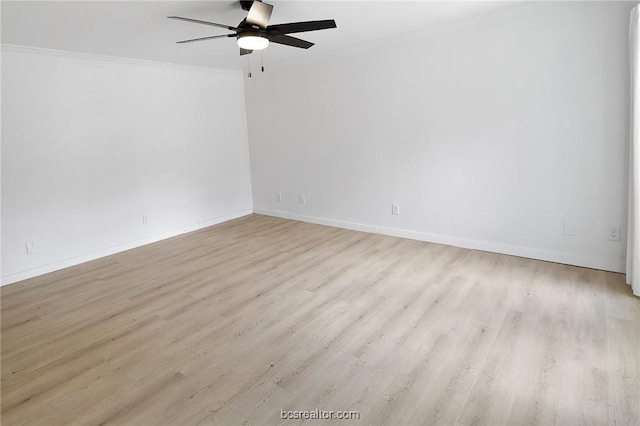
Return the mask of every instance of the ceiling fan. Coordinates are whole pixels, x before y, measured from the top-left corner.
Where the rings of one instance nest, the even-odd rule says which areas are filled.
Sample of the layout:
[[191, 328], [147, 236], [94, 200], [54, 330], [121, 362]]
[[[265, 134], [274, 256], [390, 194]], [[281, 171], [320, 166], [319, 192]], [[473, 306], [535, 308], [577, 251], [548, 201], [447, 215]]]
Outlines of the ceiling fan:
[[328, 20], [310, 21], [272, 25], [268, 25], [273, 10], [273, 6], [258, 0], [253, 1], [240, 1], [243, 10], [248, 11], [248, 16], [235, 27], [222, 24], [176, 16], [169, 16], [169, 18], [227, 29], [235, 33], [211, 36], [179, 41], [176, 43], [187, 43], [220, 38], [227, 38], [236, 37], [241, 55], [251, 54], [254, 50], [266, 49], [270, 42], [300, 48], [307, 49], [314, 45], [314, 43], [287, 35], [287, 34], [329, 29], [337, 27], [334, 20]]

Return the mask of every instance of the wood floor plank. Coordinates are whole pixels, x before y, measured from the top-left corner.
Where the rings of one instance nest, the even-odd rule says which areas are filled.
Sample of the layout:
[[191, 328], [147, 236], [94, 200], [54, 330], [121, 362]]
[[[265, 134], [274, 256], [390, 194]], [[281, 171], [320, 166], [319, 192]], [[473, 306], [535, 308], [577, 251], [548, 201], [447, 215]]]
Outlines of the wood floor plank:
[[523, 347], [524, 328], [523, 313], [516, 311], [510, 311], [504, 321], [494, 344], [493, 350], [481, 368], [479, 376], [476, 380], [456, 422], [463, 425], [482, 424], [506, 424], [507, 416], [510, 410], [519, 376], [518, 350]]
[[[1, 421], [3, 425], [200, 425], [261, 424], [581, 425], [585, 424], [640, 425], [640, 303], [619, 274], [250, 214], [238, 219], [0, 288]], [[355, 411], [355, 420], [282, 419], [282, 411]]]

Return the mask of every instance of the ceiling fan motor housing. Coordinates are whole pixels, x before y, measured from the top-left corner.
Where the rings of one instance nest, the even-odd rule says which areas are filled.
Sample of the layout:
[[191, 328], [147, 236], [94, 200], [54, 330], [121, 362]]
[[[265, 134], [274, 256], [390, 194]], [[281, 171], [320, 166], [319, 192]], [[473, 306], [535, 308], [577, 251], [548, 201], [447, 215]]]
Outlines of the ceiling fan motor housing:
[[240, 3], [243, 10], [248, 11], [250, 10], [253, 3], [253, 0], [244, 1], [246, 0], [241, 0]]

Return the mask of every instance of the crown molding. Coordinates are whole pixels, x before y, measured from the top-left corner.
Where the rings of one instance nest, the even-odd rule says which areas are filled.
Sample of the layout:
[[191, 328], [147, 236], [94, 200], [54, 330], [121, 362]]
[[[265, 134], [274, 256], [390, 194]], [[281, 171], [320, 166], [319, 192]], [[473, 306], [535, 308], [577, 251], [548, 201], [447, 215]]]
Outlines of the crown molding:
[[122, 57], [67, 51], [27, 46], [6, 44], [0, 44], [1, 53], [10, 53], [41, 56], [46, 56], [79, 60], [115, 63], [179, 70], [192, 71], [217, 74], [220, 75], [242, 75], [242, 71], [236, 70], [182, 64], [180, 64]]

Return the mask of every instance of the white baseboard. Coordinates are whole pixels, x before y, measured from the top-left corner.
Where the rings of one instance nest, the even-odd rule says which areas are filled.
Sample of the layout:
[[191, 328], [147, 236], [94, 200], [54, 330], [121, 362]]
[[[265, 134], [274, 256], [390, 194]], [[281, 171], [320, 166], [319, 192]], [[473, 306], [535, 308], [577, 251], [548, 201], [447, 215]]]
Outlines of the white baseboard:
[[484, 241], [473, 240], [443, 235], [420, 232], [355, 223], [340, 221], [273, 210], [256, 208], [254, 213], [317, 224], [404, 238], [447, 245], [476, 250], [485, 251], [576, 266], [620, 273], [624, 273], [626, 269], [626, 264], [620, 260], [587, 255], [551, 251]]
[[281, 211], [277, 211], [266, 209], [259, 209], [254, 209], [254, 213], [259, 214], [288, 219], [310, 223], [329, 226], [352, 230], [373, 233], [378, 233], [376, 226], [328, 219], [310, 216], [300, 215]]
[[75, 257], [19, 272], [2, 276], [0, 285], [7, 285], [100, 258], [176, 236], [182, 234], [211, 226], [254, 213], [346, 229], [411, 239], [509, 255], [621, 273], [625, 273], [626, 263], [618, 260], [570, 253], [557, 252], [490, 242], [466, 239], [442, 235], [392, 228], [378, 227], [371, 225], [322, 218], [266, 209], [257, 208], [238, 211], [232, 214], [179, 228], [171, 231]]
[[231, 214], [205, 221], [182, 227], [166, 232], [149, 237], [137, 240], [111, 247], [102, 249], [94, 252], [59, 261], [27, 270], [2, 276], [0, 285], [3, 286], [69, 267], [138, 247], [173, 237], [185, 233], [194, 231], [254, 213], [252, 209], [246, 209]]

